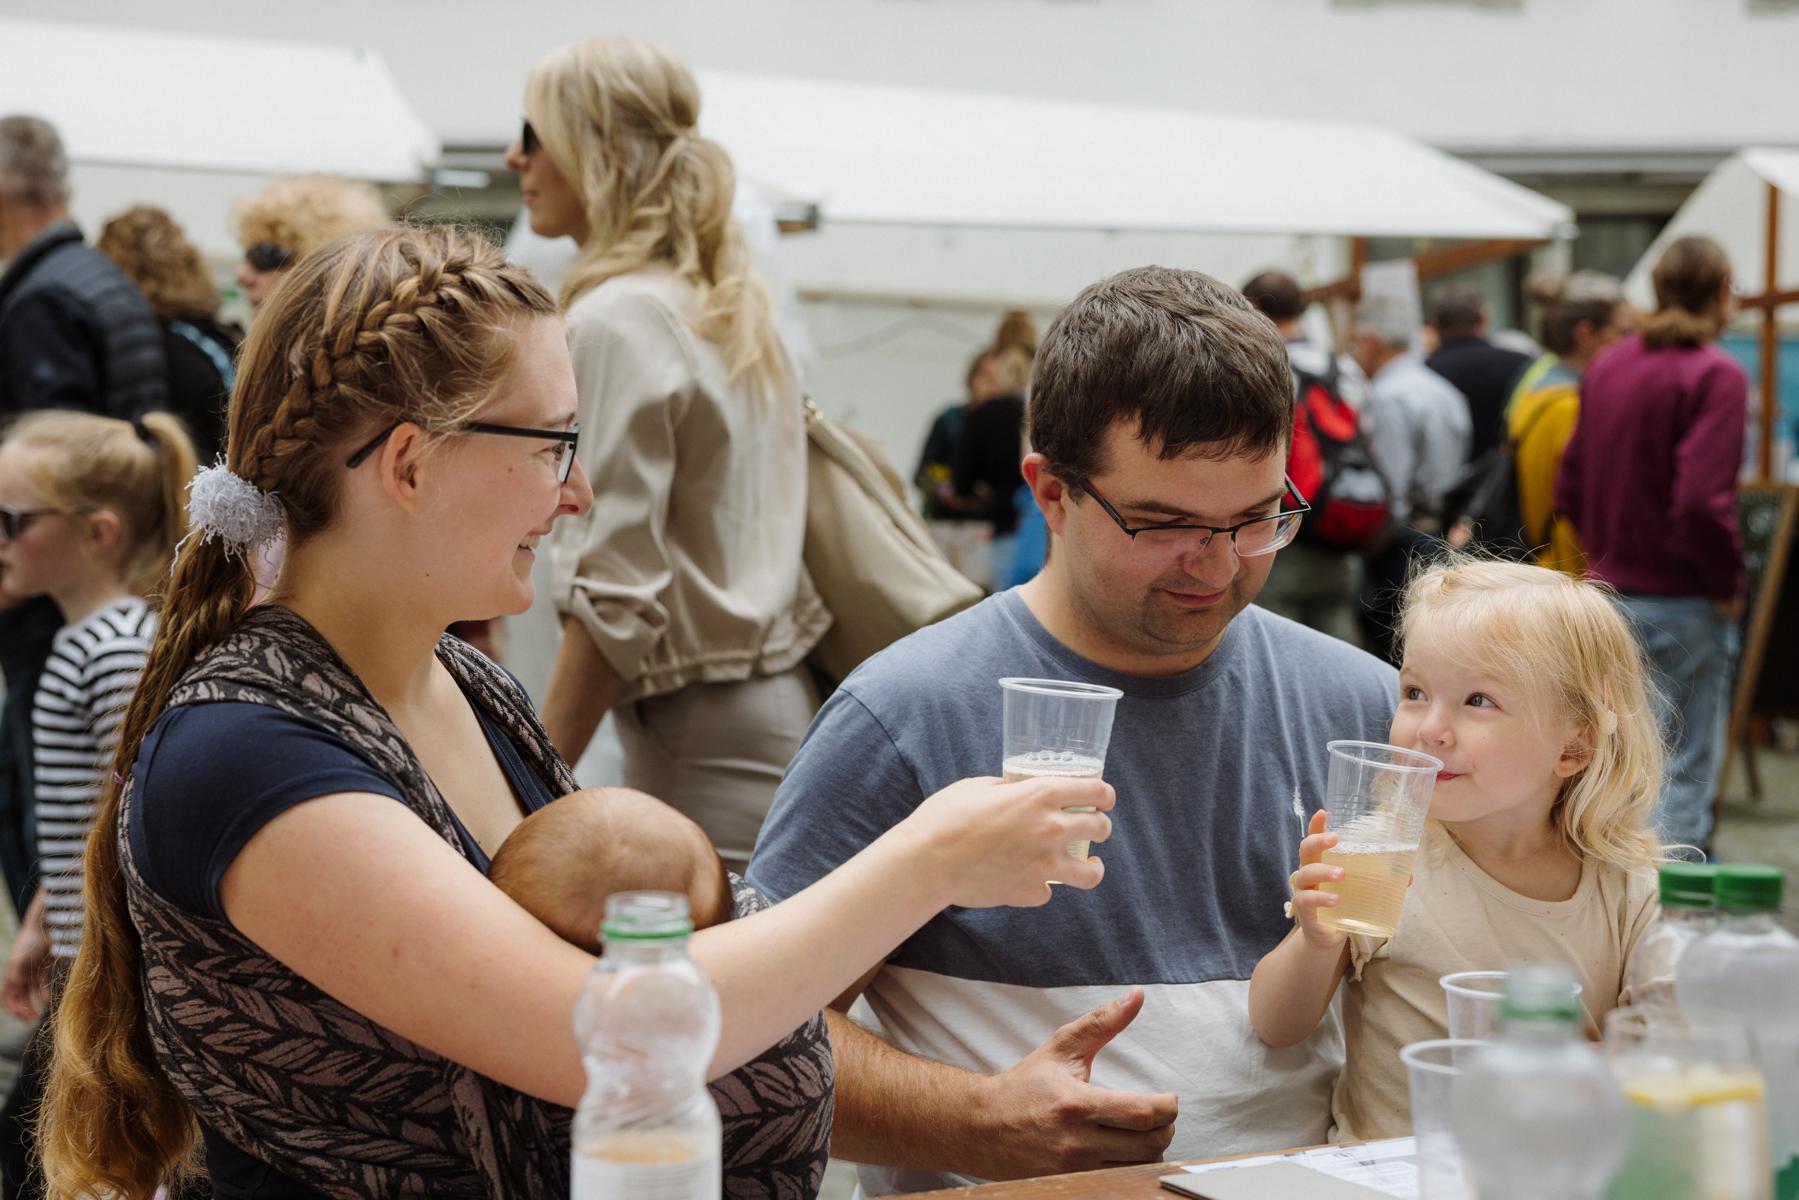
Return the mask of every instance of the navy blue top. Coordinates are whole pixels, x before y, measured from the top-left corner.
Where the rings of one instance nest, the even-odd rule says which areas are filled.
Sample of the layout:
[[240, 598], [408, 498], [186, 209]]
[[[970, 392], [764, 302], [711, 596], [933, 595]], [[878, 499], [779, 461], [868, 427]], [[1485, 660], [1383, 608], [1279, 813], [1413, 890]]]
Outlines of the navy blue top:
[[[136, 782], [127, 822], [133, 857], [146, 884], [165, 899], [193, 915], [227, 921], [217, 896], [221, 878], [247, 842], [275, 817], [308, 800], [344, 792], [372, 793], [401, 801], [400, 789], [347, 743], [308, 721], [267, 706], [248, 702], [220, 702], [179, 707], [165, 712], [145, 737], [132, 770]], [[284, 1178], [266, 1164], [237, 1148], [202, 1123], [208, 1169], [215, 1197], [226, 1200], [326, 1200], [320, 1193]], [[504, 731], [477, 706], [474, 712], [523, 812], [533, 813], [554, 799], [549, 787], [533, 773]], [[451, 810], [451, 816], [467, 856], [486, 874], [491, 861]]]

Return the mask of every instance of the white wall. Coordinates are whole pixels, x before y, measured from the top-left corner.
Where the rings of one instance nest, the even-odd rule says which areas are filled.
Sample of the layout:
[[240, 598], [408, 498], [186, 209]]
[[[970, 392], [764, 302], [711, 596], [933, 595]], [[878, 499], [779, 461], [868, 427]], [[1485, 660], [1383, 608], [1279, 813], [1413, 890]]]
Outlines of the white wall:
[[1799, 51], [1799, 8], [1742, 0], [1518, 0], [1510, 6], [1459, 0], [606, 0], [526, 0], [509, 4], [463, 0], [188, 0], [151, 6], [128, 0], [0, 0], [3, 14], [370, 45], [382, 52], [406, 93], [445, 140], [491, 140], [516, 121], [522, 77], [533, 60], [552, 44], [599, 32], [629, 32], [657, 38], [703, 67], [1196, 107], [1208, 110], [1368, 121], [1455, 146], [1725, 146], [1795, 138], [1790, 71]]

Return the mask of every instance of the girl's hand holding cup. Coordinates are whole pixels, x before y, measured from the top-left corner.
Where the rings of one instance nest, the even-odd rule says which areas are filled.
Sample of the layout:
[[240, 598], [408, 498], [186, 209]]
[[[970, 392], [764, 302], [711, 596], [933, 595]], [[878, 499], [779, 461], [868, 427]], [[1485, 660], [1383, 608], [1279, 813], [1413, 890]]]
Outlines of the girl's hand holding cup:
[[1318, 950], [1337, 950], [1347, 941], [1347, 934], [1340, 929], [1322, 924], [1318, 917], [1320, 909], [1338, 906], [1339, 898], [1335, 893], [1320, 890], [1320, 884], [1338, 884], [1345, 878], [1343, 869], [1323, 862], [1323, 854], [1337, 845], [1337, 835], [1326, 831], [1328, 814], [1321, 810], [1312, 815], [1308, 835], [1300, 844], [1300, 867], [1291, 877], [1293, 892], [1292, 906], [1294, 918], [1307, 944]]

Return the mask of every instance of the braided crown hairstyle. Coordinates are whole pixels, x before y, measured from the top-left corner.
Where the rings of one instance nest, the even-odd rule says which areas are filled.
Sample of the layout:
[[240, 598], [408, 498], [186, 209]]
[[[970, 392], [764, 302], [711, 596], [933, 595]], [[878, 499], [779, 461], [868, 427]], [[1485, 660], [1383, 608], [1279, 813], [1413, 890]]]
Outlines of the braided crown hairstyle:
[[[327, 245], [304, 257], [275, 291], [246, 341], [229, 410], [228, 465], [237, 474], [283, 501], [289, 541], [301, 542], [332, 523], [344, 460], [355, 443], [398, 421], [415, 421], [432, 433], [446, 435], [488, 401], [512, 367], [516, 328], [525, 320], [556, 315], [556, 303], [523, 269], [507, 264], [486, 244], [453, 230], [363, 233]], [[40, 1119], [40, 1146], [52, 1196], [106, 1195], [144, 1200], [191, 1169], [198, 1133], [191, 1112], [155, 1059], [143, 1007], [140, 945], [129, 915], [120, 859], [121, 783], [178, 680], [201, 652], [224, 639], [252, 602], [252, 565], [217, 542], [192, 541], [179, 553], [148, 662], [123, 723], [114, 771], [104, 791], [85, 855], [85, 919], [81, 949], [56, 1015], [52, 1073]]]

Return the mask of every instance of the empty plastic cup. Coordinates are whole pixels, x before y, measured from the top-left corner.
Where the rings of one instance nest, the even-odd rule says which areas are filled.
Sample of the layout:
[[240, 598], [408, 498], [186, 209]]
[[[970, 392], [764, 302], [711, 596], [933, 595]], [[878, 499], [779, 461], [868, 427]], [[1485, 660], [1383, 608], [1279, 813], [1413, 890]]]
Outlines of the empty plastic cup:
[[[1490, 1040], [1498, 1034], [1500, 1023], [1500, 1007], [1508, 975], [1507, 971], [1467, 971], [1442, 976], [1439, 981], [1446, 995], [1449, 1034], [1452, 1039]], [[1583, 986], [1575, 980], [1571, 985], [1574, 999], [1579, 999]]]
[[[1001, 678], [1003, 713], [1003, 776], [1008, 783], [1034, 777], [1077, 778], [1101, 778], [1117, 701], [1124, 694], [1117, 688], [1076, 682], [1038, 679]], [[1083, 862], [1089, 855], [1090, 842], [1082, 841], [1068, 844], [1069, 857]], [[1091, 812], [1091, 806], [1065, 810]]]
[[1413, 1131], [1416, 1142], [1420, 1200], [1471, 1200], [1474, 1195], [1452, 1127], [1452, 1095], [1455, 1082], [1473, 1054], [1485, 1046], [1484, 1042], [1468, 1039], [1442, 1039], [1411, 1044], [1400, 1050], [1401, 1060], [1406, 1065]]
[[1344, 870], [1343, 880], [1320, 887], [1339, 896], [1338, 905], [1318, 910], [1320, 923], [1351, 933], [1389, 938], [1397, 926], [1434, 785], [1444, 763], [1429, 755], [1380, 743], [1334, 740], [1326, 745], [1330, 756], [1325, 807], [1328, 814], [1327, 831], [1337, 835], [1338, 844], [1324, 854], [1324, 862]]

